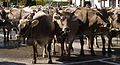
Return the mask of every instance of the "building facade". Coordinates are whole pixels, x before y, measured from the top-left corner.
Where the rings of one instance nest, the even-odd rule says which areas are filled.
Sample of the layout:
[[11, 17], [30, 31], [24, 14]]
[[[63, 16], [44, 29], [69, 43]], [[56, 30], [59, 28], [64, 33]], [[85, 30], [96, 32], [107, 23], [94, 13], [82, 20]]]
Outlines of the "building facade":
[[84, 4], [84, 2], [89, 1], [91, 2], [91, 6], [94, 7], [95, 7], [96, 4], [98, 8], [105, 7], [120, 7], [120, 0], [72, 0], [72, 3], [78, 6], [83, 6]]

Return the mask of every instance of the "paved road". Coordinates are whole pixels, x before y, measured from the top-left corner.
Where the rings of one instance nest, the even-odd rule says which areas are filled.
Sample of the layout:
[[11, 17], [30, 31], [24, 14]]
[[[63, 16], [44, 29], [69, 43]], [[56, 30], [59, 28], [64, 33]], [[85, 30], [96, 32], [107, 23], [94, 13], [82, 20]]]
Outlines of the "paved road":
[[[120, 65], [120, 47], [115, 47], [111, 50], [114, 52], [111, 57], [106, 56], [102, 56], [101, 51], [101, 46], [98, 50], [98, 48], [95, 48], [96, 56], [90, 56], [89, 49], [86, 48], [88, 47], [84, 47], [85, 49], [85, 56], [79, 56], [80, 47], [79, 40], [75, 40], [73, 44], [74, 50], [75, 51], [71, 53], [71, 57], [70, 58], [66, 57], [60, 58], [60, 53], [56, 53], [58, 54], [55, 56], [53, 56], [52, 61], [53, 59], [53, 64], [47, 64], [47, 58], [45, 58], [39, 57], [37, 63], [38, 64], [34, 64], [35, 65], [97, 65], [95, 64], [100, 65]], [[32, 47], [28, 46], [24, 46], [26, 47], [15, 48], [5, 49], [1, 48], [0, 51], [0, 65], [32, 65], [31, 63], [32, 59]], [[117, 44], [117, 43], [116, 40], [115, 42], [116, 38], [114, 38], [114, 43]], [[58, 47], [57, 51], [60, 51], [59, 46], [58, 44], [57, 49]], [[39, 50], [40, 56], [42, 51], [43, 50]], [[101, 42], [100, 40], [99, 42]], [[40, 47], [39, 49], [41, 49]]]

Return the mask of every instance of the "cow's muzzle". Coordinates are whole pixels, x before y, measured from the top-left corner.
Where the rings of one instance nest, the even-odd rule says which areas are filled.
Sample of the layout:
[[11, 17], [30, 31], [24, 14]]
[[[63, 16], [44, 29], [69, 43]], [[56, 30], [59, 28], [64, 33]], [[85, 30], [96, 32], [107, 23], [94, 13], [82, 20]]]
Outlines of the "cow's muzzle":
[[70, 31], [70, 29], [69, 28], [65, 28], [64, 31], [64, 32], [69, 33]]

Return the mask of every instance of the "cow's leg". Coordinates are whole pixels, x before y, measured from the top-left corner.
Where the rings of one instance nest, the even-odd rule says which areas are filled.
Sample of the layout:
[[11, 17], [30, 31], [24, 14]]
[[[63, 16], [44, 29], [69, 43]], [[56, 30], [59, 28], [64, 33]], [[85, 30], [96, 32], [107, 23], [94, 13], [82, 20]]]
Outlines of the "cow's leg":
[[9, 41], [9, 37], [10, 31], [8, 29], [7, 34], [7, 39], [6, 39], [8, 43]]
[[51, 54], [51, 46], [52, 40], [50, 40], [47, 46], [47, 51], [48, 57], [49, 61], [48, 59], [48, 64], [51, 64], [52, 63]]
[[10, 46], [9, 39], [9, 31], [10, 30], [6, 31], [7, 35], [6, 42], [7, 42], [7, 46]]
[[117, 46], [119, 44], [119, 40], [120, 36], [118, 33], [117, 37], [117, 41], [116, 39], [117, 42]]
[[65, 51], [64, 52], [65, 47], [64, 49], [64, 43], [66, 38], [63, 38], [61, 42], [61, 56], [63, 56]]
[[94, 39], [95, 47], [99, 48], [99, 46], [97, 40], [97, 36], [95, 36]]
[[12, 32], [10, 30], [10, 39], [12, 39], [12, 33], [11, 35]]
[[5, 28], [3, 28], [4, 40], [4, 44], [5, 48], [7, 46], [6, 43], [7, 45], [6, 40], [6, 33]]
[[56, 40], [57, 39], [53, 38], [53, 55], [56, 55], [55, 44], [56, 44]]
[[45, 58], [47, 52], [46, 51], [46, 45], [45, 43], [43, 50], [43, 58]]
[[88, 37], [86, 37], [86, 43], [89, 50], [91, 48], [90, 45]]
[[37, 49], [37, 44], [33, 44], [33, 59], [32, 63], [35, 64], [36, 64], [37, 60], [37, 51], [36, 53]]
[[103, 35], [101, 35], [102, 43], [103, 44], [102, 53], [105, 57], [106, 54], [105, 45], [105, 39]]
[[95, 35], [91, 34], [89, 40], [89, 41], [91, 45], [91, 55], [95, 55], [94, 48], [93, 49], [94, 41], [94, 36]]
[[109, 37], [108, 42], [108, 56], [111, 56], [112, 51], [111, 50], [112, 38], [113, 37]]
[[27, 37], [23, 37], [23, 43], [21, 44], [26, 44], [25, 40], [26, 38]]
[[[61, 44], [61, 55], [62, 57], [65, 53], [64, 43], [66, 39], [66, 34], [65, 36], [63, 35], [60, 42]], [[66, 45], [67, 47], [67, 44]]]
[[61, 56], [65, 55], [64, 54], [64, 43], [65, 42], [61, 43]]
[[80, 36], [79, 36], [81, 47], [80, 55], [84, 55], [84, 49], [83, 51], [84, 44], [83, 35], [82, 35]]
[[68, 55], [66, 56], [70, 56], [70, 52], [71, 48], [69, 48], [73, 45], [69, 42], [71, 41], [67, 39], [69, 38], [66, 38], [64, 46], [65, 46], [64, 52], [66, 52], [64, 53]]
[[36, 48], [35, 52], [37, 57], [39, 56], [37, 46], [37, 42], [36, 44]]
[[65, 53], [63, 54], [68, 54], [68, 44], [66, 43], [64, 43], [64, 47], [65, 45], [64, 50]]
[[73, 40], [69, 41], [67, 42], [69, 42], [68, 49], [68, 56], [70, 56], [71, 52], [72, 49], [73, 51], [72, 43], [73, 45]]

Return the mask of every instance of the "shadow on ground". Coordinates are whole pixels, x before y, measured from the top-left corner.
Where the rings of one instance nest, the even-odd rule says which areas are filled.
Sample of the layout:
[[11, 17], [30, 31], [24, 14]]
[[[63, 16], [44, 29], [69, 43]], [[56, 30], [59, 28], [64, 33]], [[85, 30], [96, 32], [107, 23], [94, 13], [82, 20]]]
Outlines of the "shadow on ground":
[[0, 62], [0, 65], [26, 65], [26, 64], [13, 62], [9, 62], [3, 61], [5, 62]]

